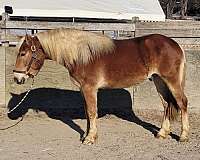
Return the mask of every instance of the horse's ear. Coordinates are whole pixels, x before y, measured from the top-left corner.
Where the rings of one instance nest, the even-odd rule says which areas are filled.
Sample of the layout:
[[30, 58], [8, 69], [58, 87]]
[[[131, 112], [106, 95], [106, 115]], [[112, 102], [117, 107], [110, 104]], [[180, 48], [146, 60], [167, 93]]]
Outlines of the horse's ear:
[[30, 35], [26, 34], [25, 37], [25, 41], [29, 46], [31, 44], [31, 40], [32, 40]]

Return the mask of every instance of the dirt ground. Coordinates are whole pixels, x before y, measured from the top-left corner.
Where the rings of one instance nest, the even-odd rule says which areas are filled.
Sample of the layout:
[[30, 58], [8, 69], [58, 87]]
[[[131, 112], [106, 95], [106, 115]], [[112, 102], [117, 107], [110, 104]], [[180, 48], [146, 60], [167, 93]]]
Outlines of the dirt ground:
[[[16, 126], [7, 130], [0, 131], [0, 160], [26, 160], [28, 159], [33, 160], [39, 159], [44, 160], [91, 160], [95, 159], [100, 160], [130, 160], [134, 159], [149, 160], [189, 160], [200, 160], [200, 120], [199, 122], [200, 113], [190, 113], [190, 119], [191, 125], [190, 138], [189, 142], [183, 143], [177, 142], [178, 136], [180, 132], [180, 120], [172, 123], [173, 134], [164, 140], [155, 139], [154, 136], [159, 128], [162, 114], [163, 113], [152, 110], [136, 110], [135, 112], [127, 113], [130, 111], [120, 111], [120, 114], [102, 114], [98, 120], [98, 139], [97, 143], [91, 146], [81, 145], [80, 138], [83, 134], [86, 127], [86, 120], [83, 118], [73, 118], [74, 114], [64, 115], [59, 113], [51, 115], [33, 113], [29, 114], [25, 114], [24, 120]], [[6, 117], [2, 113], [0, 120], [0, 127], [6, 127], [16, 122], [18, 120], [12, 120]]]
[[[189, 73], [187, 79], [186, 91], [189, 100], [190, 138], [189, 142], [185, 143], [176, 142], [181, 129], [180, 120], [172, 123], [172, 133], [166, 140], [160, 140], [153, 137], [159, 129], [162, 118], [162, 110], [161, 103], [153, 85], [149, 82], [138, 88], [136, 92], [132, 93], [122, 89], [101, 92], [98, 96], [99, 115], [98, 124], [98, 139], [97, 143], [91, 146], [82, 145], [80, 139], [83, 135], [86, 128], [86, 122], [83, 107], [83, 100], [80, 93], [73, 88], [69, 82], [66, 70], [58, 66], [53, 63], [47, 62], [39, 74], [35, 79], [36, 81], [34, 87], [23, 104], [12, 114], [8, 117], [2, 113], [0, 108], [0, 129], [16, 123], [22, 115], [25, 115], [24, 120], [16, 126], [7, 130], [0, 130], [0, 160], [38, 160], [36, 159], [46, 160], [127, 160], [200, 160], [200, 118], [199, 99], [200, 93], [198, 88], [200, 87], [199, 79], [200, 75], [200, 56], [195, 52], [188, 52], [187, 56], [189, 60], [188, 67]], [[13, 49], [9, 48], [9, 53], [7, 50], [6, 91], [6, 95], [9, 109], [13, 107], [20, 101], [30, 85], [30, 81], [24, 87], [15, 85], [13, 81], [13, 73], [12, 73], [14, 61], [12, 54]], [[39, 111], [39, 115], [31, 110]]]

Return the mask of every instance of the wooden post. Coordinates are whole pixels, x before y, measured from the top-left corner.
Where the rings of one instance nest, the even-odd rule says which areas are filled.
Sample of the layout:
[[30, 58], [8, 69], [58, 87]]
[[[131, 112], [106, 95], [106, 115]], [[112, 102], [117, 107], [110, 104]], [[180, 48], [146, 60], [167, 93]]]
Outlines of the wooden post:
[[135, 32], [136, 34], [136, 23], [140, 22], [139, 21], [139, 17], [132, 17], [132, 23], [134, 26], [134, 37], [136, 36]]
[[4, 29], [2, 37], [2, 46], [7, 47], [9, 47], [9, 42], [7, 36], [9, 31], [6, 29], [7, 25], [7, 21], [9, 20], [9, 16], [8, 13], [4, 12], [3, 14], [2, 12], [2, 25], [4, 26], [2, 26]]
[[132, 23], [134, 24], [138, 22], [139, 22], [139, 17], [132, 17]]
[[[5, 107], [6, 102], [5, 97], [6, 99], [5, 95], [6, 89], [5, 80], [5, 76], [6, 56], [5, 58], [6, 54], [5, 54], [6, 52], [5, 43], [4, 44], [6, 37], [6, 31], [4, 30], [2, 30], [0, 34], [2, 41], [2, 46], [4, 47], [0, 47], [0, 67], [1, 65], [0, 70], [0, 78], [1, 76], [0, 81], [0, 108], [3, 107]], [[6, 22], [8, 18], [8, 15], [5, 13], [3, 13], [2, 16], [2, 21], [0, 23], [1, 26], [0, 27], [5, 28], [6, 26]]]

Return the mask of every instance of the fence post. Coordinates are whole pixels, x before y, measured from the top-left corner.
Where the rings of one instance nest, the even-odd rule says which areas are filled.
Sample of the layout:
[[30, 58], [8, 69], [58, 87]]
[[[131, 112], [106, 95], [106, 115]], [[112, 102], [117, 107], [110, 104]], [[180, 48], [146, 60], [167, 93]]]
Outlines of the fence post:
[[0, 23], [0, 27], [5, 29], [3, 30], [2, 30], [0, 34], [2, 45], [4, 47], [0, 47], [0, 76], [1, 77], [0, 80], [0, 108], [5, 107], [6, 103], [6, 95], [5, 97], [6, 89], [6, 83], [5, 85], [6, 79], [5, 67], [6, 65], [6, 47], [9, 46], [9, 43], [6, 42], [9, 42], [5, 40], [7, 39], [6, 36], [6, 23], [9, 17], [10, 16], [6, 13], [3, 13], [2, 16], [2, 21]]
[[7, 35], [8, 37], [8, 33], [6, 32], [10, 32], [6, 29], [7, 25], [7, 21], [9, 20], [9, 14], [5, 12], [3, 13], [2, 14], [2, 28], [4, 28], [2, 38], [2, 46], [7, 47], [9, 47], [9, 41]]
[[134, 37], [136, 37], [136, 31], [137, 27], [136, 29], [136, 23], [140, 22], [139, 21], [139, 17], [132, 17], [132, 22], [134, 26]]

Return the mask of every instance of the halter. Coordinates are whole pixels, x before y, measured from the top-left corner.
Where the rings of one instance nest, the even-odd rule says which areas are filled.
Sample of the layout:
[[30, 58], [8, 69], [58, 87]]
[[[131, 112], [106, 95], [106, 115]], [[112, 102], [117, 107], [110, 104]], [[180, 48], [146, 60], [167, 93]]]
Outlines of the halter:
[[37, 52], [36, 47], [37, 46], [33, 45], [31, 47], [32, 55], [31, 59], [27, 67], [26, 71], [14, 70], [13, 71], [13, 72], [18, 73], [23, 73], [27, 75], [32, 78], [35, 76], [31, 74], [30, 75], [29, 71], [33, 62], [33, 60], [36, 60], [37, 64], [38, 62], [41, 67], [42, 64], [38, 58], [37, 57], [36, 50]]

